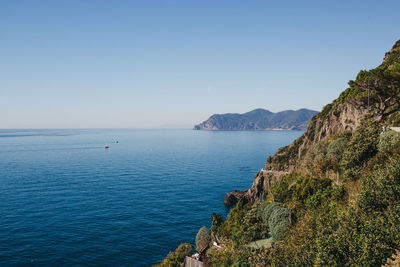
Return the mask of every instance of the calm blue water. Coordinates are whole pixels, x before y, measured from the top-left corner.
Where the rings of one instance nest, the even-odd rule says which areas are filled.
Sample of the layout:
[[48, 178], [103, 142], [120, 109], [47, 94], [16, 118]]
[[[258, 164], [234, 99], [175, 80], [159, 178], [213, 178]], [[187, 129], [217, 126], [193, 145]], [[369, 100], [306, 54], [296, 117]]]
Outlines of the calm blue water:
[[[111, 265], [148, 266], [159, 261], [183, 242], [194, 242], [195, 235], [201, 226], [210, 224], [211, 212], [226, 214], [226, 210], [222, 202], [225, 193], [235, 189], [245, 189], [251, 185], [254, 174], [263, 167], [268, 156], [281, 146], [291, 143], [302, 132], [292, 131], [219, 132], [183, 130], [0, 130], [0, 266], [17, 265], [42, 266], [59, 265]], [[111, 146], [108, 150], [103, 149], [106, 142]], [[119, 145], [112, 142], [119, 139]]]

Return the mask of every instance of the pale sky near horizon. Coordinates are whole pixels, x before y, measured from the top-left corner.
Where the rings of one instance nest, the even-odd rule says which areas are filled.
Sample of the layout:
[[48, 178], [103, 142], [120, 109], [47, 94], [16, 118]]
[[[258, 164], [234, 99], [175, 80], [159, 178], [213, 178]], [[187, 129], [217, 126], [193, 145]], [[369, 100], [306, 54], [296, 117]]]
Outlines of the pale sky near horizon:
[[0, 3], [0, 128], [126, 128], [191, 127], [215, 113], [246, 112], [260, 107], [273, 111], [304, 108], [319, 110], [338, 96], [347, 86], [347, 82], [355, 77], [360, 69], [370, 69], [380, 64], [384, 55], [400, 37], [400, 1], [200, 1], [34, 1], [4, 0]]

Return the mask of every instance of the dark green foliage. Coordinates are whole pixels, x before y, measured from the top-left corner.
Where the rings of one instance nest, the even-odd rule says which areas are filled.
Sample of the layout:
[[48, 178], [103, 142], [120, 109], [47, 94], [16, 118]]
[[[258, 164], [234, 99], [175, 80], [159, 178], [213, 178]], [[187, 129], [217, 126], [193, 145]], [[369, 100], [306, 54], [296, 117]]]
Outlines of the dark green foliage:
[[291, 213], [289, 209], [281, 206], [282, 207], [275, 208], [272, 212], [269, 218], [268, 223], [272, 237], [276, 240], [283, 240], [286, 236], [288, 232], [288, 228], [291, 224]]
[[396, 111], [398, 112], [393, 112], [388, 118], [386, 124], [386, 125], [395, 126], [399, 126], [400, 124], [400, 111]]
[[287, 180], [287, 179], [284, 178], [277, 182], [271, 189], [271, 193], [272, 193], [274, 197], [274, 201], [281, 202], [283, 202], [291, 196], [291, 192], [289, 189], [289, 184]]
[[269, 220], [271, 215], [275, 209], [279, 209], [282, 205], [281, 203], [276, 202], [272, 202], [270, 203], [266, 202], [266, 204], [263, 208], [262, 210], [262, 214], [261, 216], [262, 220], [265, 224], [269, 225]]
[[167, 257], [163, 260], [163, 262], [157, 265], [154, 266], [158, 267], [177, 267], [181, 266], [184, 262], [185, 257], [191, 255], [192, 251], [193, 251], [193, 247], [191, 244], [187, 243], [182, 243], [184, 244], [179, 245], [175, 252], [170, 252]]
[[392, 166], [388, 166], [375, 172], [366, 179], [363, 183], [356, 209], [351, 207], [340, 217], [340, 223], [325, 235], [317, 239], [318, 249], [318, 260], [321, 265], [337, 265], [341, 266], [345, 264], [356, 266], [379, 266], [385, 262], [386, 258], [390, 256], [394, 249], [398, 249], [400, 245], [400, 218], [399, 214], [400, 208], [400, 160], [397, 160]]
[[218, 228], [223, 222], [223, 219], [221, 214], [217, 214], [213, 213], [211, 217], [212, 225], [210, 229], [211, 232], [215, 232]]
[[285, 207], [280, 203], [276, 202], [272, 202], [270, 203], [266, 202], [261, 208], [262, 211], [261, 214], [262, 221], [269, 227], [270, 233], [275, 240], [281, 240], [285, 237], [287, 233], [287, 229], [291, 224], [291, 213], [289, 209]]
[[196, 236], [196, 250], [200, 252], [201, 252], [208, 247], [211, 240], [211, 237], [210, 232], [206, 226], [202, 227], [202, 229], [201, 227]]
[[229, 248], [226, 249], [221, 251], [212, 251], [207, 255], [213, 267], [214, 266], [218, 266], [225, 267], [232, 266], [234, 263], [234, 259], [236, 254], [241, 254], [239, 251], [239, 253], [234, 250], [235, 249]]
[[347, 145], [349, 140], [345, 137], [339, 137], [330, 143], [327, 148], [327, 152], [326, 157], [329, 159], [339, 162], [341, 159], [343, 153], [346, 148]]
[[242, 205], [238, 204], [235, 208], [231, 209], [228, 217], [216, 231], [218, 236], [224, 238], [231, 240], [234, 247], [237, 247], [248, 243], [255, 240], [266, 238], [268, 234], [268, 226], [264, 224], [260, 216], [260, 209], [263, 205], [264, 202], [260, 202], [253, 205], [248, 204], [246, 205]]
[[268, 232], [268, 228], [262, 223], [258, 210], [260, 206], [260, 204], [256, 204], [252, 206], [251, 207], [245, 215], [243, 219], [244, 232], [245, 231], [246, 232], [243, 236], [244, 239], [243, 242], [246, 243], [256, 240], [265, 238], [267, 236]]
[[[278, 200], [285, 203], [292, 211], [295, 217], [302, 216], [306, 207], [310, 209], [314, 207], [319, 206], [320, 202], [323, 201], [325, 195], [331, 196], [332, 193], [338, 194], [331, 186], [331, 180], [324, 178], [319, 178], [299, 176], [293, 175], [286, 176], [275, 184], [271, 189], [275, 200]], [[341, 197], [345, 195], [344, 190], [342, 187]], [[292, 185], [290, 187], [288, 182], [291, 181]], [[324, 192], [325, 188], [328, 191]], [[314, 196], [315, 193], [319, 193], [317, 194]]]
[[250, 252], [250, 257], [248, 258], [248, 262], [250, 266], [267, 266], [268, 263], [269, 265], [269, 249], [262, 247], [258, 249], [252, 249]]
[[323, 202], [328, 201], [331, 199], [337, 200], [338, 201], [344, 198], [346, 193], [344, 187], [336, 187], [334, 188], [330, 186], [319, 190], [308, 198], [307, 199], [305, 204], [307, 208], [311, 210], [319, 208]]
[[293, 200], [301, 203], [304, 204], [308, 197], [317, 192], [318, 190], [323, 189], [331, 185], [331, 181], [328, 179], [315, 178], [311, 177], [309, 177], [302, 179], [298, 180], [296, 184], [295, 185], [291, 187], [292, 194], [292, 198]]
[[242, 267], [248, 267], [253, 266], [255, 265], [251, 265], [250, 260], [253, 254], [254, 249], [249, 248], [245, 247], [241, 248], [236, 248], [228, 247], [228, 248], [222, 251], [214, 251], [209, 254], [209, 256], [212, 266], [218, 266], [227, 267], [231, 266]]
[[382, 210], [387, 208], [392, 204], [400, 201], [400, 159], [391, 169], [381, 170], [373, 176], [368, 176], [363, 184], [362, 190], [363, 189], [360, 193], [360, 198], [359, 205], [362, 209], [367, 210]]
[[361, 124], [351, 138], [344, 152], [343, 153], [343, 157], [341, 162], [341, 166], [347, 178], [355, 179], [359, 178], [360, 174], [359, 172], [364, 163], [365, 163], [377, 153], [377, 146], [379, 138], [380, 127], [373, 119], [365, 118]]

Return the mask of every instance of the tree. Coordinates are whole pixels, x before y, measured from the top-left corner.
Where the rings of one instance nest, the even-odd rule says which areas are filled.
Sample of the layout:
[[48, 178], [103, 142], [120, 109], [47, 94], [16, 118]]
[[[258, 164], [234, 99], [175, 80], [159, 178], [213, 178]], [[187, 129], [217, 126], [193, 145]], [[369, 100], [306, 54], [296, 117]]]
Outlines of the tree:
[[201, 253], [202, 252], [208, 247], [211, 240], [211, 237], [210, 232], [206, 226], [202, 227], [201, 227], [196, 236], [196, 250]]

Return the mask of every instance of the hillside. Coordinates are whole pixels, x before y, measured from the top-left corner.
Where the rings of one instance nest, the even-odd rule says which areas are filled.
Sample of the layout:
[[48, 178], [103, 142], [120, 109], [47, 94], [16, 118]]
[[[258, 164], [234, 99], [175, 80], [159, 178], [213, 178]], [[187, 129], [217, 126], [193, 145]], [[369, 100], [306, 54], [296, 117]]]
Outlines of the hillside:
[[336, 100], [324, 107], [323, 111], [312, 118], [305, 133], [290, 145], [279, 149], [273, 156], [268, 158], [265, 168], [255, 175], [252, 187], [244, 191], [235, 191], [226, 195], [225, 204], [234, 205], [225, 221], [220, 216], [213, 214], [210, 228], [201, 228], [196, 238], [196, 248], [206, 266], [381, 266], [386, 263], [391, 267], [398, 259], [400, 244], [400, 133], [389, 128], [400, 126], [400, 39], [385, 56], [382, 64], [372, 70], [361, 70], [355, 79], [349, 82], [349, 86]]
[[311, 118], [319, 112], [306, 109], [300, 109], [295, 111], [289, 110], [274, 113], [264, 109], [254, 109], [256, 110], [241, 114], [236, 113], [220, 114], [214, 114], [207, 120], [195, 126], [194, 125], [194, 130], [264, 130], [271, 129], [294, 130], [305, 130]]

